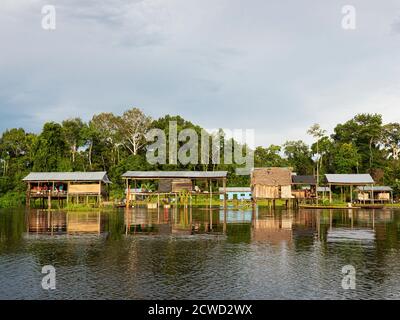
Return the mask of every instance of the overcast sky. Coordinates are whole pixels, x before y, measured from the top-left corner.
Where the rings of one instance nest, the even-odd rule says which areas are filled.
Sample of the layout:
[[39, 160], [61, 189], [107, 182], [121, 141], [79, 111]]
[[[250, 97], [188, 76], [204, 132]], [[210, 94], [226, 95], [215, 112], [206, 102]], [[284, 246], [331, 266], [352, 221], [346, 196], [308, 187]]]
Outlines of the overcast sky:
[[[305, 131], [316, 121], [329, 131], [339, 122], [347, 120], [361, 112], [375, 112], [383, 114], [385, 122], [400, 121], [400, 0], [323, 1], [241, 0], [145, 0], [141, 1], [103, 0], [0, 0], [0, 130], [13, 127], [22, 127], [38, 133], [45, 121], [60, 121], [69, 117], [80, 117], [88, 121], [93, 114], [107, 111], [119, 114], [131, 107], [138, 107], [155, 118], [168, 114], [178, 114], [189, 120], [206, 128], [255, 129], [257, 145], [280, 144], [289, 139], [301, 139], [309, 141]], [[48, 31], [41, 29], [42, 5], [54, 5], [56, 9], [56, 30]], [[342, 29], [342, 7], [349, 4], [356, 8], [356, 30]]]

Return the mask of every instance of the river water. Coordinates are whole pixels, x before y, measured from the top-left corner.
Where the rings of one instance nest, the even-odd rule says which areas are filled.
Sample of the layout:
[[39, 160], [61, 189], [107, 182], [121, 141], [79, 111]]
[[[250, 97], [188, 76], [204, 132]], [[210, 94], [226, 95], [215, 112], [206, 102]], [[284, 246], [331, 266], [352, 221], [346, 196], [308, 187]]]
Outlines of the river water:
[[[123, 209], [105, 212], [88, 212], [0, 210], [0, 299], [384, 299], [400, 299], [400, 209], [372, 210], [272, 210], [265, 208], [238, 210], [230, 208], [225, 212], [218, 208], [138, 209]], [[42, 266], [52, 265], [56, 272], [56, 290], [42, 289]], [[342, 267], [353, 265], [355, 289], [344, 289]]]

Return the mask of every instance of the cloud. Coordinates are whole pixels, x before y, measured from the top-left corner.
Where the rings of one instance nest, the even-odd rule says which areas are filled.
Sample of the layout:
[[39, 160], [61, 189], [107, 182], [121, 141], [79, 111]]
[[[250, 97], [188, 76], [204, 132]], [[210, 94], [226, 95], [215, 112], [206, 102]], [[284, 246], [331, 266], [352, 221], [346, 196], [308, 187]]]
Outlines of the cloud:
[[325, 3], [308, 0], [291, 3], [255, 0], [250, 3], [242, 0], [201, 1], [193, 0], [140, 0], [131, 1], [59, 0], [54, 2], [57, 10], [57, 30], [50, 32], [41, 29], [41, 6], [48, 3], [43, 0], [2, 0], [0, 6], [0, 38], [3, 43], [0, 62], [0, 130], [20, 125], [34, 131], [39, 131], [45, 121], [60, 121], [67, 117], [79, 116], [88, 121], [93, 114], [105, 111], [120, 113], [132, 106], [139, 107], [155, 118], [167, 114], [178, 114], [207, 128], [255, 128], [257, 144], [280, 144], [287, 140], [309, 139], [306, 133], [308, 127], [317, 121], [330, 130], [338, 121], [345, 121], [358, 112], [381, 112], [388, 121], [399, 118], [398, 64], [399, 48], [389, 27], [398, 33], [399, 25], [396, 21], [391, 27], [388, 21], [395, 21], [397, 1], [393, 0], [379, 6], [372, 0], [353, 3], [357, 10], [357, 28], [353, 32], [341, 29], [341, 2], [337, 0]]
[[393, 23], [392, 22], [391, 28], [392, 26], [392, 31], [396, 34], [400, 34], [400, 17], [398, 17], [398, 19], [397, 17]]

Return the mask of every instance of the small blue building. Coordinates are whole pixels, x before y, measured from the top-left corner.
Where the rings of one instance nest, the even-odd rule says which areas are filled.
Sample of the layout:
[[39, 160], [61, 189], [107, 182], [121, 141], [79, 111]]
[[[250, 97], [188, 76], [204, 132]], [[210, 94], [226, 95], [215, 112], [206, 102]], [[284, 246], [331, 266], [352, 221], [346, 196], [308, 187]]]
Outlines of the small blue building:
[[[226, 190], [228, 200], [251, 200], [252, 196], [251, 188], [249, 187], [227, 187]], [[224, 192], [224, 188], [219, 188], [219, 192]], [[224, 200], [224, 195], [220, 195], [220, 200]]]

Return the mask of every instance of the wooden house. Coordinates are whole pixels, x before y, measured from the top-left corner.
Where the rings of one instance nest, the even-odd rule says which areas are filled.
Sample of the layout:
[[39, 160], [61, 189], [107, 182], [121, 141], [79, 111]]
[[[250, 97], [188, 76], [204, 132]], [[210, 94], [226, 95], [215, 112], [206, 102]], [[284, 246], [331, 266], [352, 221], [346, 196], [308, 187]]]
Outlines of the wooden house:
[[[229, 200], [251, 200], [252, 195], [250, 187], [228, 187], [226, 188], [227, 198]], [[223, 194], [220, 195], [220, 200], [223, 200], [224, 198]], [[224, 191], [223, 188], [218, 188], [221, 193]]]
[[[126, 181], [126, 190], [131, 190], [131, 184], [134, 183], [134, 189], [138, 188], [138, 183], [142, 184], [144, 182], [155, 182], [158, 186], [156, 191], [150, 193], [142, 192], [135, 192], [134, 197], [129, 192], [126, 196], [126, 206], [129, 207], [137, 195], [139, 195], [147, 197], [153, 195], [157, 196], [157, 205], [160, 205], [160, 201], [161, 197], [167, 198], [172, 197], [177, 199], [180, 193], [184, 193], [188, 194], [190, 199], [192, 195], [198, 196], [202, 195], [206, 195], [209, 197], [211, 205], [213, 195], [223, 195], [225, 200], [224, 205], [226, 206], [226, 190], [227, 171], [128, 171], [121, 176]], [[222, 192], [218, 189], [214, 191], [213, 184], [215, 184], [217, 188], [219, 183], [222, 185]], [[198, 185], [199, 182], [203, 183], [206, 187], [205, 190], [201, 190]]]
[[51, 208], [51, 204], [52, 200], [58, 200], [60, 204], [66, 202], [72, 201], [75, 203], [84, 202], [88, 203], [90, 200], [94, 199], [97, 204], [107, 197], [107, 185], [111, 183], [106, 172], [32, 172], [22, 180], [27, 183], [27, 199], [26, 201], [27, 207], [30, 207], [31, 201], [42, 200], [43, 207], [46, 200], [48, 208]]
[[290, 168], [270, 167], [272, 168], [254, 168], [251, 173], [251, 187], [253, 199], [273, 199], [271, 200], [280, 199], [293, 199], [291, 187], [292, 183], [292, 172]]

